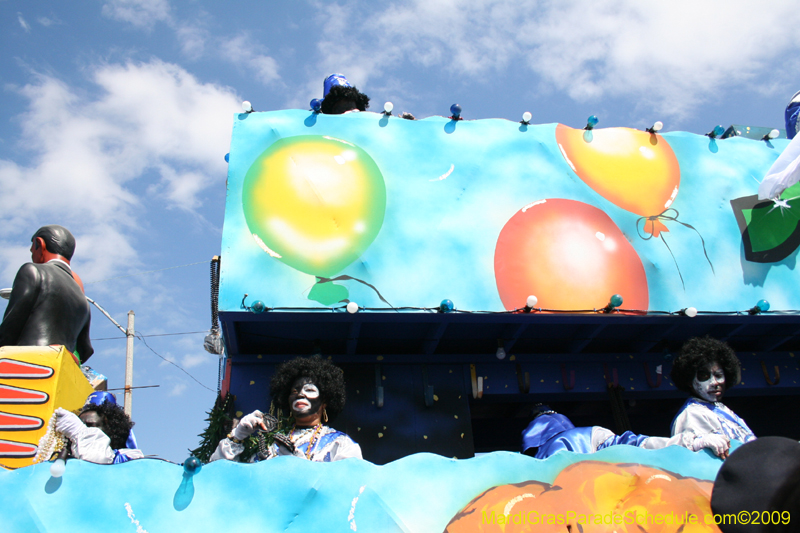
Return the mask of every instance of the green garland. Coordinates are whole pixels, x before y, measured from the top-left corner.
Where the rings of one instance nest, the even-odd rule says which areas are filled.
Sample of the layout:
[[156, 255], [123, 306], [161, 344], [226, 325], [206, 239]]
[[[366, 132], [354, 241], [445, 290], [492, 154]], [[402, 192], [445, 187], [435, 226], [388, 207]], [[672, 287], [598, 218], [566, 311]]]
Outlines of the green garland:
[[232, 428], [234, 414], [233, 395], [227, 393], [224, 397], [218, 396], [212, 409], [206, 414], [210, 415], [206, 419], [208, 426], [202, 433], [198, 435], [201, 439], [199, 447], [193, 450], [189, 450], [191, 454], [206, 464], [215, 450], [219, 442], [228, 435]]
[[[189, 450], [190, 454], [197, 458], [204, 463], [208, 463], [211, 456], [216, 449], [220, 441], [226, 437], [232, 430], [234, 419], [234, 395], [228, 394], [224, 397], [218, 396], [211, 411], [207, 412], [208, 416], [206, 420], [209, 426], [199, 435], [201, 439], [200, 444], [195, 450]], [[283, 418], [279, 410], [276, 415], [278, 426], [275, 432], [265, 434], [265, 446], [270, 446], [274, 441], [274, 433], [281, 433], [288, 434], [294, 425], [293, 418]], [[242, 441], [244, 449], [240, 457], [245, 460], [259, 451], [258, 440], [256, 434]], [[274, 410], [271, 405], [271, 412]]]

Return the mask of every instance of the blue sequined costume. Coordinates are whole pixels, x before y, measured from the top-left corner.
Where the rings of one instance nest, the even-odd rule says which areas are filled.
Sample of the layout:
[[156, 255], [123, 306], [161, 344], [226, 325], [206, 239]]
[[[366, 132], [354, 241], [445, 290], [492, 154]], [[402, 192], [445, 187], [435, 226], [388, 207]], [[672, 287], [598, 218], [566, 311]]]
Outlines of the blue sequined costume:
[[592, 453], [604, 448], [617, 445], [628, 445], [651, 449], [657, 449], [672, 445], [685, 445], [683, 441], [685, 437], [681, 435], [671, 438], [646, 436], [627, 431], [620, 435], [615, 434], [609, 430], [600, 426], [584, 427], [575, 427], [567, 417], [549, 410], [545, 410], [538, 414], [522, 433], [522, 447], [523, 453], [532, 448], [538, 448], [534, 458], [544, 459], [560, 451], [565, 450], [577, 453]]

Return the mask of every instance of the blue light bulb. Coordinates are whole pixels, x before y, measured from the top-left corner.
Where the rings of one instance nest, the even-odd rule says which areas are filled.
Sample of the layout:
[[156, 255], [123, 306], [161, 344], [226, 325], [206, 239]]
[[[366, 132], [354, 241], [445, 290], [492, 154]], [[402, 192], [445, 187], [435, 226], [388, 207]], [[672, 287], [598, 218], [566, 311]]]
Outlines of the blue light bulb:
[[200, 460], [193, 456], [190, 456], [183, 464], [184, 470], [187, 475], [192, 476], [198, 473], [202, 469], [202, 464]]
[[453, 117], [458, 118], [463, 110], [459, 104], [454, 104], [450, 106], [450, 111]]
[[226, 153], [224, 157], [224, 160], [227, 162], [225, 163], [229, 163], [229, 153]]
[[252, 304], [250, 308], [253, 313], [259, 314], [265, 311], [266, 310], [266, 306], [263, 301], [257, 300]]
[[623, 301], [623, 297], [622, 296], [618, 294], [614, 294], [610, 299], [609, 305], [614, 308], [616, 308], [622, 305]]
[[764, 299], [762, 299], [757, 302], [756, 306], [761, 312], [765, 312], [769, 310], [770, 309], [770, 305], [768, 301]]
[[310, 105], [310, 106], [314, 112], [320, 112], [322, 103], [322, 100], [316, 98], [311, 100]]
[[597, 116], [593, 115], [591, 115], [587, 120], [587, 124], [586, 129], [592, 130], [590, 129], [592, 129], [598, 124], [599, 120]]
[[719, 136], [723, 134], [725, 130], [721, 125], [718, 125], [714, 127], [713, 132], [715, 137]]
[[449, 313], [453, 311], [454, 309], [454, 305], [452, 301], [448, 299], [445, 299], [440, 303], [439, 310], [442, 313]]

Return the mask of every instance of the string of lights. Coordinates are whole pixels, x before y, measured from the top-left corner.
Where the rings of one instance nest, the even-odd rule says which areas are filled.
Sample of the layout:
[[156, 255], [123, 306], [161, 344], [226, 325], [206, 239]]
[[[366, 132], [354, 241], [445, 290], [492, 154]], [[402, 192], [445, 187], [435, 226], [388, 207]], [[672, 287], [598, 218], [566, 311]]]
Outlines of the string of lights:
[[795, 315], [800, 314], [800, 310], [782, 310], [770, 311], [770, 305], [768, 301], [763, 299], [758, 301], [752, 308], [745, 310], [717, 311], [701, 311], [692, 306], [675, 311], [628, 309], [622, 308], [623, 300], [622, 296], [618, 294], [612, 295], [607, 305], [601, 308], [564, 310], [536, 307], [538, 300], [536, 296], [532, 295], [528, 297], [525, 306], [510, 310], [497, 311], [457, 309], [452, 301], [448, 299], [443, 300], [438, 307], [406, 307], [374, 308], [362, 307], [351, 301], [344, 305], [332, 307], [277, 307], [269, 308], [260, 300], [254, 301], [252, 305], [246, 305], [245, 301], [248, 295], [244, 295], [241, 308], [256, 314], [275, 311], [298, 312], [345, 312], [353, 314], [363, 311], [370, 312], [385, 312], [418, 311], [433, 313], [488, 314], [552, 313], [567, 314], [608, 314], [612, 313], [642, 315], [683, 316], [691, 318], [701, 315], [728, 315], [732, 316], [769, 314], [780, 315]]

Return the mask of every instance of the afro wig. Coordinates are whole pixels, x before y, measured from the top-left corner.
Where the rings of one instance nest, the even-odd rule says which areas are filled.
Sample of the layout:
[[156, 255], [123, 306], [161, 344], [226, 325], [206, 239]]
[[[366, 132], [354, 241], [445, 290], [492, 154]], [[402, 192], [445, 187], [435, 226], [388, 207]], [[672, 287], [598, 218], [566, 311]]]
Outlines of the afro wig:
[[694, 395], [692, 384], [698, 370], [715, 362], [719, 364], [725, 375], [725, 391], [738, 384], [741, 378], [741, 370], [740, 363], [734, 351], [724, 342], [707, 336], [700, 338], [693, 338], [687, 341], [682, 347], [679, 355], [674, 361], [670, 376], [676, 388]]
[[352, 100], [360, 111], [365, 111], [369, 106], [369, 102], [370, 98], [366, 95], [360, 92], [356, 87], [337, 85], [332, 87], [327, 95], [323, 100], [321, 106], [321, 112], [325, 114], [332, 114], [336, 103], [341, 100]]
[[290, 411], [288, 399], [293, 384], [300, 378], [306, 377], [311, 379], [320, 391], [320, 400], [326, 404], [326, 409], [329, 419], [333, 419], [344, 409], [346, 394], [344, 377], [342, 369], [316, 355], [308, 358], [298, 357], [280, 365], [271, 379], [270, 384], [270, 391], [272, 399], [276, 406], [286, 413]]
[[105, 401], [102, 405], [88, 404], [83, 407], [79, 414], [81, 415], [88, 412], [94, 412], [101, 418], [104, 432], [110, 439], [111, 448], [115, 450], [126, 448], [126, 443], [130, 432], [134, 424], [123, 410], [123, 408]]

